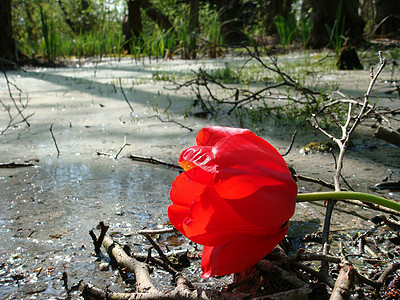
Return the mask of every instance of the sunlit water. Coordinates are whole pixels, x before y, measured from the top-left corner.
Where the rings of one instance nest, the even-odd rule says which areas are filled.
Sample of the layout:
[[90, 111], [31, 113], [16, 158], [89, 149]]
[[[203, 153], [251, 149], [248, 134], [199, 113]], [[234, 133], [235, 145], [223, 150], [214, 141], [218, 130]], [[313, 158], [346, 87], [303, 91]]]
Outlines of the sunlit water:
[[127, 159], [116, 160], [106, 157], [93, 157], [88, 160], [77, 159], [69, 160], [65, 159], [53, 160], [41, 164], [37, 167], [30, 167], [18, 169], [1, 170], [0, 204], [2, 208], [0, 215], [1, 240], [0, 249], [1, 264], [0, 299], [19, 289], [13, 277], [21, 276], [21, 285], [40, 280], [48, 283], [46, 292], [40, 293], [44, 297], [63, 293], [60, 277], [64, 271], [69, 275], [71, 284], [82, 278], [97, 280], [93, 277], [102, 277], [101, 272], [94, 272], [96, 267], [92, 254], [93, 249], [88, 231], [96, 227], [99, 221], [105, 221], [114, 233], [118, 231], [125, 240], [127, 236], [133, 245], [145, 242], [134, 232], [144, 228], [152, 228], [167, 222], [166, 214], [169, 203], [169, 194], [170, 184], [178, 172], [167, 168], [137, 163]]
[[[153, 116], [169, 105], [162, 84], [150, 81], [154, 71], [187, 73], [191, 70], [207, 65], [211, 68], [224, 67], [226, 60], [196, 62], [167, 62], [151, 68], [128, 61], [87, 65], [71, 68], [9, 72], [9, 78], [31, 99], [26, 113], [33, 113], [29, 130], [22, 124], [0, 138], [0, 163], [38, 159], [34, 167], [0, 169], [0, 299], [48, 299], [65, 296], [61, 278], [63, 272], [67, 273], [70, 286], [82, 279], [102, 288], [108, 285], [111, 290], [121, 291], [125, 287], [117, 271], [105, 268], [93, 255], [92, 241], [88, 233], [102, 220], [109, 226], [114, 238], [124, 244], [129, 244], [135, 252], [146, 252], [149, 244], [135, 233], [141, 229], [162, 226], [168, 222], [167, 213], [170, 185], [179, 172], [165, 167], [136, 162], [126, 158], [128, 153], [157, 158], [175, 163], [181, 150], [194, 144], [196, 132], [205, 125], [221, 124], [238, 126], [234, 120], [221, 117], [217, 120], [186, 118], [182, 117], [193, 96], [169, 91], [172, 103], [168, 113], [174, 114], [171, 118], [193, 128], [192, 132], [173, 123], [164, 123]], [[398, 149], [381, 142], [366, 140], [365, 135], [355, 142], [346, 159], [344, 173], [348, 181], [361, 191], [369, 191], [369, 187], [393, 172], [396, 181], [400, 173]], [[298, 150], [309, 142], [322, 140], [320, 134], [305, 130], [302, 137], [298, 137], [292, 151], [285, 159], [299, 173], [331, 181], [333, 173], [333, 161], [330, 153], [302, 156]], [[320, 231], [325, 209], [323, 205], [303, 203], [298, 205], [289, 232], [295, 250], [306, 245], [301, 240], [304, 234]], [[337, 235], [349, 235], [362, 228], [371, 228], [368, 218], [376, 213], [342, 205], [339, 207], [367, 214], [363, 220], [350, 214], [335, 214], [332, 223]], [[294, 128], [285, 129], [266, 126], [260, 133], [282, 153], [289, 144]], [[198, 284], [213, 284], [211, 280], [202, 282], [197, 261], [185, 274]], [[170, 275], [156, 271], [152, 276], [161, 289], [170, 286]], [[56, 150], [49, 131], [51, 123], [61, 152], [60, 158], [56, 158]], [[299, 191], [315, 191], [319, 188], [299, 181]], [[123, 143], [125, 136], [129, 145], [117, 160], [113, 158]], [[119, 77], [134, 111], [131, 112], [121, 92]], [[344, 77], [354, 90], [354, 73], [346, 73]], [[9, 94], [2, 81], [0, 95], [5, 99]], [[399, 192], [385, 192], [388, 197], [399, 199]], [[361, 80], [359, 93], [364, 94], [365, 79]], [[113, 155], [98, 157], [97, 152]], [[161, 114], [162, 119], [168, 119], [167, 114]], [[360, 141], [365, 147], [359, 150]], [[386, 156], [380, 155], [383, 148]]]

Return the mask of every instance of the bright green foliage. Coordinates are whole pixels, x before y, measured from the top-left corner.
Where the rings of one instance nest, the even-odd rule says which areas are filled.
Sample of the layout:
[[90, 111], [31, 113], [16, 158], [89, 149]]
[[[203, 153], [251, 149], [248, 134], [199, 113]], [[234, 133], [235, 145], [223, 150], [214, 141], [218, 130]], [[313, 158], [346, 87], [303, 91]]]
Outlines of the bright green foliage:
[[298, 26], [298, 34], [302, 45], [305, 45], [310, 35], [311, 32], [312, 22], [311, 12], [309, 16], [303, 16], [299, 19]]
[[[113, 56], [118, 57], [125, 54], [122, 46], [122, 22], [126, 9], [126, 0], [69, 0], [61, 0], [62, 6], [59, 1], [43, 0], [39, 2], [30, 2], [19, 0], [13, 2], [13, 11], [15, 35], [21, 50], [29, 56], [38, 58], [43, 57], [50, 62], [60, 59], [91, 57]], [[222, 54], [222, 40], [218, 15], [215, 9], [208, 4], [201, 4], [199, 15], [200, 32], [189, 32], [189, 5], [180, 1], [172, 0], [163, 1], [153, 0], [153, 5], [169, 18], [174, 27], [167, 31], [160, 29], [142, 10], [143, 30], [141, 35], [130, 40], [132, 57], [137, 60], [159, 58], [177, 56], [184, 58], [189, 58], [193, 45], [193, 37], [197, 40], [198, 54], [216, 57]], [[83, 7], [81, 3], [85, 3], [89, 6]]]
[[40, 6], [40, 11], [42, 30], [43, 38], [43, 42], [41, 46], [42, 51], [45, 55], [45, 57], [49, 60], [47, 61], [53, 62], [57, 56], [58, 42], [58, 37], [55, 30], [55, 26], [54, 21], [52, 17], [48, 18], [47, 14], [45, 13], [41, 7]]
[[294, 39], [297, 29], [296, 20], [294, 16], [282, 17], [284, 16], [279, 15], [274, 18], [274, 23], [278, 32], [280, 39], [282, 47], [285, 48], [286, 46], [287, 45], [292, 43]]
[[205, 52], [212, 58], [222, 55], [222, 49], [223, 41], [222, 36], [220, 32], [220, 25], [218, 13], [208, 4], [205, 4], [202, 8], [200, 12], [200, 27], [203, 31], [204, 42], [202, 46]]
[[[65, 0], [61, 1], [64, 5], [64, 9], [68, 17], [66, 17], [58, 1], [44, 0], [40, 1], [32, 1], [12, 0], [12, 12], [13, 16], [15, 37], [19, 44], [19, 48], [28, 56], [38, 58], [43, 57], [50, 62], [61, 58], [93, 56], [101, 57], [105, 55], [121, 55], [121, 49], [122, 31], [121, 33], [122, 13], [118, 10], [124, 2], [123, 0], [110, 0], [106, 1], [102, 0], [90, 0], [86, 1], [76, 0], [69, 1]], [[80, 7], [82, 2], [86, 2], [89, 6], [85, 8]]]

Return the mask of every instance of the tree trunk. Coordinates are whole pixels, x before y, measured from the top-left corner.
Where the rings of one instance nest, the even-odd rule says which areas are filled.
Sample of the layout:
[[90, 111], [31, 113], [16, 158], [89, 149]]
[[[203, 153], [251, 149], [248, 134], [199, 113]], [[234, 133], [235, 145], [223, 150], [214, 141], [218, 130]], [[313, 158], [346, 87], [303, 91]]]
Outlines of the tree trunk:
[[167, 17], [162, 14], [149, 0], [139, 0], [141, 6], [145, 11], [145, 12], [152, 20], [156, 22], [158, 26], [166, 31], [167, 31], [172, 28], [172, 25]]
[[123, 22], [123, 49], [132, 54], [131, 50], [131, 46], [133, 37], [139, 38], [141, 34], [143, 29], [142, 25], [142, 21], [140, 9], [140, 1], [136, 0], [128, 1], [128, 16]]
[[190, 57], [191, 59], [195, 59], [197, 55], [197, 38], [199, 31], [199, 0], [191, 0], [190, 3], [190, 19], [189, 23], [190, 43]]
[[[66, 8], [65, 4], [62, 0], [58, 0], [58, 4], [59, 4], [64, 16], [64, 20], [75, 34], [78, 35], [82, 33], [86, 33], [92, 31], [96, 25], [94, 19], [96, 18], [92, 14], [93, 9], [90, 9], [90, 3], [86, 0], [81, 0], [79, 5], [76, 2], [76, 6], [73, 6], [72, 10], [67, 8]], [[68, 6], [68, 0], [67, 3]]]
[[293, 1], [291, 0], [271, 0], [273, 1], [268, 1], [268, 3], [266, 6], [265, 12], [266, 16], [266, 33], [269, 34], [276, 34], [277, 30], [274, 24], [274, 19], [275, 17], [280, 15], [285, 17], [286, 18], [291, 12], [291, 6]]
[[[313, 20], [310, 37], [306, 46], [316, 49], [322, 48], [326, 46], [330, 43], [330, 38], [326, 26], [332, 29], [336, 20], [339, 31], [335, 33], [350, 38], [354, 42], [358, 42], [363, 39], [362, 35], [363, 33], [364, 23], [358, 14], [359, 2], [358, 0], [311, 0], [310, 2], [313, 9], [312, 14]], [[343, 24], [343, 32], [340, 32]]]
[[378, 35], [392, 35], [399, 36], [400, 34], [399, 30], [400, 26], [400, 1], [386, 0], [376, 0], [375, 5], [376, 9], [376, 13], [375, 26], [379, 26], [375, 33]]
[[7, 61], [12, 62], [17, 62], [21, 59], [20, 54], [17, 48], [16, 42], [13, 36], [13, 31], [11, 9], [11, 0], [0, 0], [0, 27], [1, 31], [0, 36], [0, 58], [2, 59], [1, 63], [7, 63]]
[[124, 49], [131, 53], [131, 42], [133, 37], [140, 38], [143, 28], [142, 26], [141, 9], [144, 9], [145, 13], [162, 29], [166, 31], [170, 30], [172, 27], [172, 25], [168, 18], [164, 15], [148, 0], [128, 0], [128, 17], [123, 22], [123, 35]]
[[215, 3], [217, 10], [219, 14], [219, 19], [221, 24], [221, 28], [220, 30], [223, 37], [225, 43], [232, 46], [238, 46], [248, 42], [249, 40], [248, 38], [241, 30], [243, 26], [243, 23], [240, 17], [241, 7], [240, 0], [232, 0], [228, 1], [224, 0], [216, 0], [211, 3]]

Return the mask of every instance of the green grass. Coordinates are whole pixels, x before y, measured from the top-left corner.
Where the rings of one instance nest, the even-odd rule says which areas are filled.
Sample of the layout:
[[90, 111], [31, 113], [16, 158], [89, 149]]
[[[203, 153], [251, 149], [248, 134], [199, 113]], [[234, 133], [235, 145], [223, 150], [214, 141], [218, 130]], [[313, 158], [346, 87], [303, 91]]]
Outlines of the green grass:
[[[47, 3], [39, 8], [32, 7], [32, 17], [29, 25], [25, 22], [16, 22], [27, 18], [26, 13], [27, 8], [17, 11], [15, 29], [17, 33], [20, 48], [31, 57], [43, 57], [52, 62], [56, 60], [75, 58], [95, 57], [100, 59], [105, 56], [120, 57], [127, 54], [123, 51], [121, 25], [119, 19], [109, 19], [105, 11], [98, 12], [100, 25], [95, 27], [90, 31], [82, 31], [74, 34], [63, 19], [63, 15], [57, 5]], [[173, 22], [173, 27], [167, 31], [161, 29], [143, 13], [143, 30], [142, 35], [131, 40], [132, 57], [138, 61], [142, 61], [146, 58], [151, 61], [169, 57], [193, 58], [193, 54], [197, 52], [197, 57], [217, 57], [223, 54], [222, 39], [219, 30], [220, 26], [217, 12], [209, 4], [201, 5], [199, 15], [201, 32], [189, 32], [188, 4], [175, 4], [175, 8], [163, 7], [164, 11]]]
[[296, 20], [294, 16], [284, 17], [280, 15], [279, 15], [274, 18], [274, 23], [279, 35], [281, 44], [283, 49], [288, 45], [290, 45], [293, 41], [295, 37], [297, 30]]

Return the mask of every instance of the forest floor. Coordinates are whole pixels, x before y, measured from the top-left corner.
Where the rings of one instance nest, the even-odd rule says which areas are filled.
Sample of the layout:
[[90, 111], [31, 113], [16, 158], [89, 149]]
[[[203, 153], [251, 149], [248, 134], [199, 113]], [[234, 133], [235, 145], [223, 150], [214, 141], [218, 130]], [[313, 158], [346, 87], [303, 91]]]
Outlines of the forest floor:
[[[144, 228], [158, 228], [168, 223], [167, 212], [170, 184], [179, 173], [172, 168], [131, 160], [130, 155], [150, 157], [175, 164], [181, 151], [194, 143], [196, 134], [202, 127], [212, 125], [238, 126], [236, 118], [226, 116], [199, 118], [187, 113], [195, 97], [187, 90], [172, 90], [173, 83], [154, 79], [154, 74], [190, 74], [191, 70], [224, 67], [226, 62], [244, 58], [226, 58], [214, 60], [185, 61], [175, 60], [141, 64], [128, 59], [79, 63], [63, 68], [31, 68], [6, 72], [13, 97], [22, 103], [29, 100], [23, 114], [28, 117], [29, 126], [24, 122], [10, 128], [0, 138], [0, 163], [9, 165], [0, 169], [0, 299], [57, 299], [66, 297], [61, 277], [65, 271], [71, 285], [82, 279], [99, 287], [107, 286], [112, 292], [130, 289], [116, 270], [101, 262], [93, 254], [92, 241], [88, 233], [102, 220], [109, 225], [114, 238], [123, 244], [130, 244], [134, 251], [146, 253], [149, 243], [135, 232]], [[390, 176], [393, 181], [400, 180], [400, 148], [374, 138], [371, 123], [366, 123], [356, 131], [344, 163], [343, 175], [349, 184], [358, 191], [378, 194], [400, 202], [400, 191], [374, 191], [371, 187]], [[271, 125], [271, 120], [266, 120], [257, 127], [257, 133], [283, 153], [290, 143], [294, 130], [300, 130], [292, 149], [284, 159], [300, 174], [331, 182], [335, 167], [331, 153], [318, 153], [304, 154], [301, 149], [311, 142], [326, 142], [327, 138], [310, 127]], [[369, 219], [381, 213], [353, 205], [340, 203], [332, 218], [333, 254], [347, 246], [349, 252], [353, 235], [376, 228]], [[316, 242], [303, 240], [305, 235], [321, 232], [325, 209], [322, 203], [302, 203], [297, 206], [288, 234], [294, 253], [301, 247], [318, 252], [321, 246]], [[318, 73], [318, 80], [336, 83], [340, 91], [349, 95], [363, 97], [369, 84], [369, 71], [358, 71], [329, 71]], [[373, 95], [380, 105], [399, 106], [397, 95], [384, 93], [394, 88], [386, 81], [392, 78], [391, 69], [387, 68], [377, 82]], [[231, 276], [207, 280], [201, 279], [197, 260], [184, 273], [193, 283], [205, 287], [222, 286], [230, 282]], [[152, 276], [160, 289], [168, 289], [171, 279], [167, 273], [157, 270]], [[183, 238], [162, 240], [171, 247], [193, 249]], [[325, 190], [321, 186], [305, 182], [298, 182], [299, 192]], [[0, 80], [0, 96], [4, 101], [11, 98], [4, 75]], [[6, 112], [0, 111], [0, 130], [10, 121]]]

